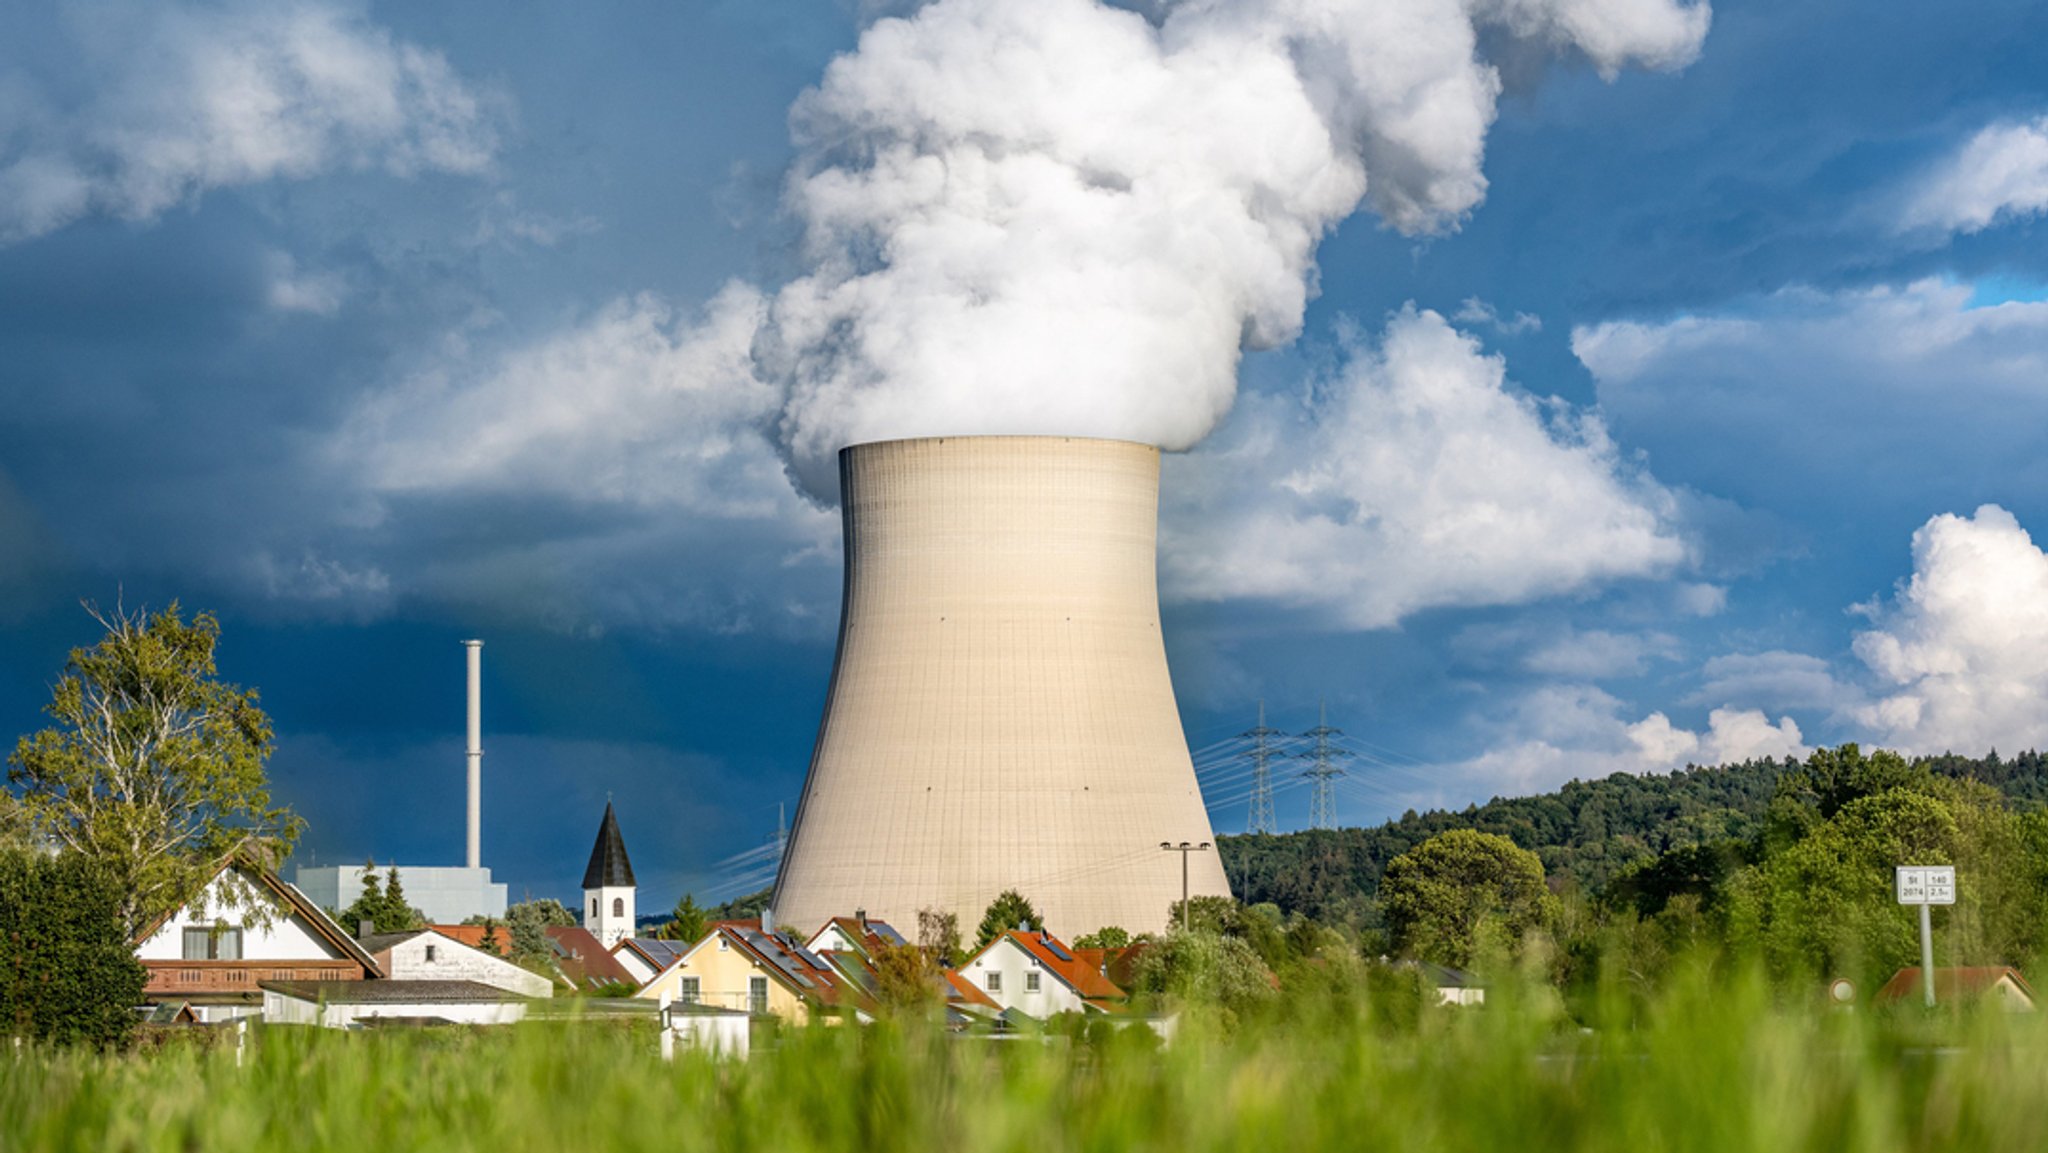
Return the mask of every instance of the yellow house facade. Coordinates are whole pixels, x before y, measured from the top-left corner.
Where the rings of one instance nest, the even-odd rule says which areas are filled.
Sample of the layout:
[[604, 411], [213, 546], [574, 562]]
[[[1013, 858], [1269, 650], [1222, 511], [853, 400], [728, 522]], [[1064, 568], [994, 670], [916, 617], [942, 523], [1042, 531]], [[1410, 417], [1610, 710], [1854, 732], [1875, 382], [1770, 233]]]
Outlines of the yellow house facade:
[[635, 996], [661, 1004], [697, 1004], [745, 1011], [755, 1016], [772, 1016], [795, 1025], [806, 1024], [821, 1009], [830, 1011], [847, 999], [837, 974], [806, 959], [799, 949], [780, 938], [762, 935], [752, 923], [721, 922], [698, 944], [646, 983]]

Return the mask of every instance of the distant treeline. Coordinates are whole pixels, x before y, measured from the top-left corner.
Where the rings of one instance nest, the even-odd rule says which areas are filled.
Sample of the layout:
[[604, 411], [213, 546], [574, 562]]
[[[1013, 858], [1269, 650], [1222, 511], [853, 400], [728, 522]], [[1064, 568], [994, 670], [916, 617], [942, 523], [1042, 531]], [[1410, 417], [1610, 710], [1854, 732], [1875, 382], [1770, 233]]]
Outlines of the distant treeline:
[[[1799, 761], [1768, 758], [1709, 768], [1692, 767], [1665, 775], [1614, 774], [1601, 780], [1571, 782], [1555, 792], [1530, 797], [1500, 798], [1456, 812], [1413, 812], [1377, 827], [1303, 831], [1277, 835], [1225, 835], [1218, 838], [1222, 860], [1236, 896], [1246, 904], [1270, 903], [1326, 923], [1375, 927], [1381, 922], [1375, 897], [1386, 863], [1432, 836], [1451, 829], [1470, 828], [1502, 835], [1538, 854], [1553, 882], [1599, 893], [1615, 878], [1675, 850], [1753, 841], [1760, 834], [1782, 777], [1800, 768]], [[2031, 750], [2006, 760], [1994, 752], [1980, 759], [1948, 754], [1911, 762], [1940, 777], [1976, 780], [1997, 789], [2016, 810], [2048, 804], [2048, 758]]]

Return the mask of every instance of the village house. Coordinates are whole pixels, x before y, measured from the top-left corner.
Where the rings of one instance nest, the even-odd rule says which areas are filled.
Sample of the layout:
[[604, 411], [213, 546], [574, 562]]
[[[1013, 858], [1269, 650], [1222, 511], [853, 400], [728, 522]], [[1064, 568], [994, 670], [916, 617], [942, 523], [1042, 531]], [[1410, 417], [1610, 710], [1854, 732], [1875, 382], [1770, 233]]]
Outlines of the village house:
[[632, 975], [636, 985], [643, 986], [685, 954], [695, 942], [654, 938], [629, 937], [621, 940], [610, 952], [616, 961]]
[[[561, 985], [573, 991], [596, 992], [618, 984], [638, 986], [643, 982], [582, 926], [548, 926], [543, 930], [549, 944], [549, 953], [545, 959], [547, 966]], [[472, 948], [488, 952], [486, 941], [501, 957], [510, 958], [514, 952], [512, 934], [508, 927], [501, 925], [487, 929], [478, 925], [430, 925], [433, 931]]]
[[511, 1024], [524, 1018], [531, 999], [500, 988], [469, 980], [379, 980], [356, 982], [279, 980], [262, 982], [262, 1010], [266, 1023], [346, 1028], [366, 1023], [405, 1024]]
[[413, 981], [472, 981], [531, 998], [547, 998], [553, 995], [553, 981], [429, 928], [405, 932], [364, 936], [357, 943], [374, 958], [389, 979]]
[[827, 921], [806, 943], [805, 947], [815, 954], [833, 951], [849, 951], [871, 960], [876, 950], [884, 946], [901, 947], [909, 942], [887, 922], [869, 919], [864, 910], [857, 910], [853, 917], [835, 917]]
[[638, 997], [666, 1006], [672, 1003], [744, 1010], [755, 1017], [772, 1016], [796, 1025], [820, 1016], [830, 1018], [843, 1011], [862, 1012], [865, 994], [812, 951], [778, 934], [762, 933], [759, 920], [716, 922], [707, 936], [639, 990]]
[[[377, 961], [303, 893], [264, 867], [238, 860], [222, 864], [197, 897], [140, 931], [135, 942], [135, 954], [149, 973], [143, 1001], [150, 1006], [184, 1005], [198, 1022], [209, 1023], [259, 1015], [263, 1009], [262, 982], [282, 980], [334, 984], [380, 978], [386, 975]], [[171, 1016], [183, 1017], [185, 1010], [173, 1010]]]
[[1009, 930], [993, 940], [961, 965], [958, 973], [1004, 1010], [1042, 1020], [1062, 1013], [1123, 1012], [1129, 994], [1109, 980], [1098, 966], [1082, 960], [1060, 940], [1044, 931]]
[[[1938, 968], [1933, 969], [1936, 1002], [1942, 1004], [1993, 998], [2008, 1012], [2031, 1012], [2036, 1008], [2034, 995], [2024, 977], [2014, 968], [2001, 966]], [[1882, 1005], [1905, 1001], [1918, 1003], [1925, 995], [1921, 967], [1915, 966], [1899, 970], [1876, 994], [1875, 1003]]]
[[[857, 985], [871, 998], [878, 994], [879, 981], [875, 968], [875, 958], [882, 948], [907, 946], [907, 940], [888, 923], [869, 919], [863, 910], [850, 917], [832, 917], [804, 946], [839, 972], [846, 983]], [[993, 1019], [1003, 1008], [957, 971], [946, 967], [937, 978], [937, 991], [946, 1007], [948, 1026], [958, 1028]]]

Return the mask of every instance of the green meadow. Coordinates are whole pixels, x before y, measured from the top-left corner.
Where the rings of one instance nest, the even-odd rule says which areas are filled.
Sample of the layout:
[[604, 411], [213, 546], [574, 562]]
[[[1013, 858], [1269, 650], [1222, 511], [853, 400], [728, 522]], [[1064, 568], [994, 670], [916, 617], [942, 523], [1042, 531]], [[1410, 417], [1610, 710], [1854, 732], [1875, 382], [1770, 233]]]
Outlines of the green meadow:
[[1704, 971], [1678, 979], [1657, 999], [1616, 996], [1573, 1014], [1544, 985], [1502, 986], [1483, 1010], [1426, 1008], [1396, 993], [1375, 1001], [1360, 988], [1290, 995], [1253, 1020], [1190, 1013], [1170, 1046], [1141, 1029], [1086, 1028], [1018, 1038], [952, 1037], [918, 1020], [782, 1031], [739, 1062], [686, 1053], [663, 1063], [651, 1027], [596, 1021], [521, 1025], [510, 1029], [338, 1032], [276, 1026], [253, 1028], [242, 1065], [231, 1048], [171, 1043], [119, 1055], [22, 1047], [0, 1063], [0, 1148], [11, 1150], [491, 1150], [549, 1149], [1002, 1150], [1562, 1150], [1828, 1151], [1903, 1150], [2033, 1151], [2048, 1147], [2048, 1023], [1987, 1008], [1836, 1011], [1777, 999], [1761, 980]]

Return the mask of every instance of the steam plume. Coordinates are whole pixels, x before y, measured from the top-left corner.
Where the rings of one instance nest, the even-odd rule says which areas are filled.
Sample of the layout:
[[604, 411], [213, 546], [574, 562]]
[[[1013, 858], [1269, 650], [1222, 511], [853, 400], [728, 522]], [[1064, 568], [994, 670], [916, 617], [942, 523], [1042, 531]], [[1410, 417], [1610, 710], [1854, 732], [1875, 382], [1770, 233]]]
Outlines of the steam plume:
[[775, 431], [800, 483], [819, 497], [834, 494], [836, 449], [848, 443], [902, 436], [1041, 432], [1125, 438], [1185, 449], [1203, 437], [1231, 408], [1239, 352], [1292, 340], [1315, 287], [1314, 249], [1327, 232], [1367, 200], [1385, 223], [1410, 235], [1450, 229], [1484, 198], [1483, 148], [1501, 83], [1478, 49], [1482, 29], [1508, 43], [1581, 53], [1606, 76], [1629, 64], [1678, 68], [1696, 56], [1709, 22], [1706, 3], [1675, 0], [1201, 0], [1166, 5], [1156, 19], [1089, 0], [940, 0], [911, 16], [876, 22], [792, 112], [801, 157], [787, 196], [804, 229], [808, 272], [779, 291], [754, 348], [759, 369], [786, 390]]

